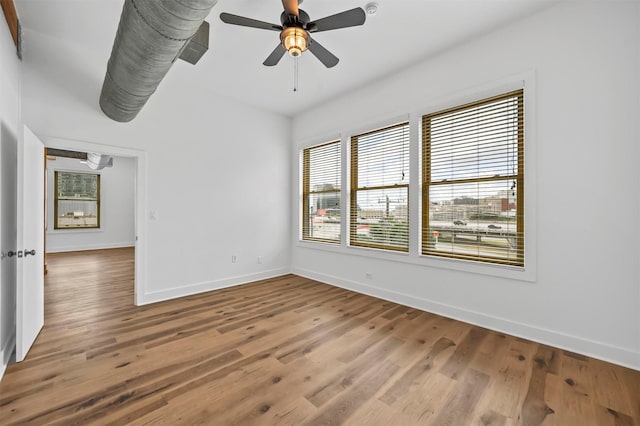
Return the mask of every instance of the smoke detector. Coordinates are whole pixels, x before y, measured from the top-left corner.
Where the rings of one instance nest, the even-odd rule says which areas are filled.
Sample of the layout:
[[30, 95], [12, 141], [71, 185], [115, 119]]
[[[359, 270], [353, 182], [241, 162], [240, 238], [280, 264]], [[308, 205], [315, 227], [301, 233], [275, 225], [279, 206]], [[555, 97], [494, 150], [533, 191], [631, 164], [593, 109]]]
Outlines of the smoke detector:
[[365, 6], [365, 10], [368, 15], [374, 15], [378, 10], [379, 5], [378, 4], [377, 2], [370, 2]]

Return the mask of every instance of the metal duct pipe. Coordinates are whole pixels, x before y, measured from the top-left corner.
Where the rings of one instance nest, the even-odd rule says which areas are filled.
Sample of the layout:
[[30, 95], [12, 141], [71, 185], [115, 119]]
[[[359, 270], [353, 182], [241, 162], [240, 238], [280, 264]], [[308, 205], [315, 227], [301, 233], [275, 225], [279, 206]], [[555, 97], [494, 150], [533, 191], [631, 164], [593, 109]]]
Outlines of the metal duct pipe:
[[104, 154], [92, 153], [87, 153], [86, 165], [91, 169], [96, 170], [101, 170], [107, 167], [113, 167], [113, 157]]
[[104, 113], [115, 121], [127, 122], [135, 118], [164, 77], [183, 49], [196, 32], [218, 0], [125, 0], [121, 17], [108, 65], [100, 98], [100, 106]]

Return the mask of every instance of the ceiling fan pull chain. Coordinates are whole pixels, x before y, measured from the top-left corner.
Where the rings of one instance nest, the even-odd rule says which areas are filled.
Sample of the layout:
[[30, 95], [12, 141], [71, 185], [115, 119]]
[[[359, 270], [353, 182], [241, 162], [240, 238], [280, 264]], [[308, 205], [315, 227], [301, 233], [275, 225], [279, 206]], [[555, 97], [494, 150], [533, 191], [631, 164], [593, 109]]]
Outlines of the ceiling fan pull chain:
[[298, 56], [295, 56], [294, 59], [294, 84], [293, 91], [296, 92], [297, 92], [298, 88]]

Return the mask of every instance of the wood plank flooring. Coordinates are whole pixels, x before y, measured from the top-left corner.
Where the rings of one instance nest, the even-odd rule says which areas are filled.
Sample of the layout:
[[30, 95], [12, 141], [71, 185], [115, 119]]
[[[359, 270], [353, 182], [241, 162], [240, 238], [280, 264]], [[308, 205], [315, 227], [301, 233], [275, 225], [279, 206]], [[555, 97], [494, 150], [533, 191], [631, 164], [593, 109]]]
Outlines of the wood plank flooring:
[[45, 326], [24, 362], [10, 365], [0, 385], [0, 424], [133, 425], [301, 425], [633, 425], [640, 425], [640, 372], [291, 275], [142, 307], [133, 306], [133, 252], [132, 248], [48, 255]]

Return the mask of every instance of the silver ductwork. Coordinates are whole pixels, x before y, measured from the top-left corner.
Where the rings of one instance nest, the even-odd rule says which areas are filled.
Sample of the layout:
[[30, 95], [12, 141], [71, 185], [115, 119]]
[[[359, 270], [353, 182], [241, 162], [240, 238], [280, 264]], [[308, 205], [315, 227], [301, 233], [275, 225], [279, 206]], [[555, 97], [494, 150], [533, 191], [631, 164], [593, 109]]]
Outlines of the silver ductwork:
[[203, 21], [201, 25], [195, 34], [186, 45], [180, 54], [179, 59], [195, 65], [207, 51], [209, 46], [209, 24], [207, 21]]
[[113, 167], [113, 157], [104, 154], [92, 153], [87, 153], [87, 158], [85, 163], [90, 169], [97, 170], [101, 170], [107, 167]]
[[202, 23], [218, 0], [125, 0], [121, 17], [108, 65], [100, 98], [100, 106], [104, 113], [115, 121], [127, 122], [135, 118]]

